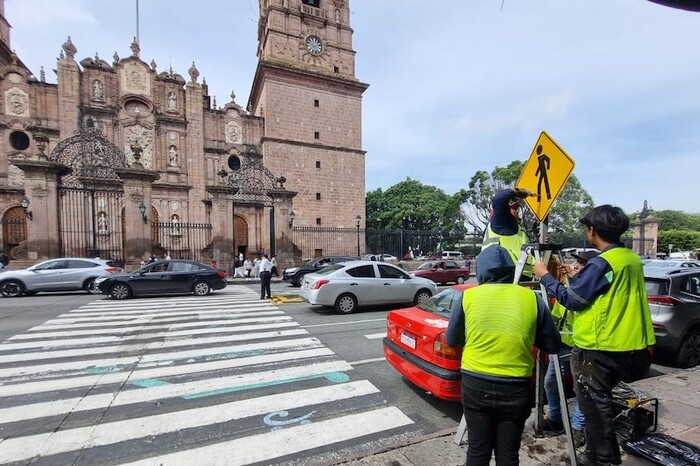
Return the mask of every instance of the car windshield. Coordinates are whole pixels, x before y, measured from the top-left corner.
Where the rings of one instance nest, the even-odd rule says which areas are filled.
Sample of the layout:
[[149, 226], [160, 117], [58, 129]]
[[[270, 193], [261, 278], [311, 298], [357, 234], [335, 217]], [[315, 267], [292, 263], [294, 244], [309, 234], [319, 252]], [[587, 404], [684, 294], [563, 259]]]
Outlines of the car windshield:
[[446, 289], [419, 305], [417, 307], [425, 311], [440, 315], [449, 318], [449, 317], [453, 311], [461, 309], [461, 304], [463, 293], [463, 291], [451, 288], [450, 289]]
[[326, 267], [314, 273], [321, 275], [326, 275], [331, 273], [337, 270], [341, 269], [345, 267], [345, 265], [341, 264], [334, 264]]
[[430, 270], [434, 264], [433, 262], [426, 262], [418, 266], [416, 270]]
[[644, 260], [643, 262], [645, 266], [658, 267], [666, 267], [670, 268], [675, 267], [679, 267], [684, 264], [680, 261], [666, 260], [652, 259]]

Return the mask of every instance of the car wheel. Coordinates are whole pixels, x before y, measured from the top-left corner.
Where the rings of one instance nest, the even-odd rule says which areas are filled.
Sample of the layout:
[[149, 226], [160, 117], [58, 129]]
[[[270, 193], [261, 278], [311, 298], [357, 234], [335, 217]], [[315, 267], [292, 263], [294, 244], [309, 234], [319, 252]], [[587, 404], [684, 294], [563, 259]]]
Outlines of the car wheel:
[[90, 278], [92, 279], [87, 280], [84, 285], [84, 289], [90, 294], [100, 294], [101, 292], [95, 283], [95, 278]]
[[679, 349], [677, 360], [678, 365], [683, 368], [690, 368], [700, 364], [700, 329], [693, 329], [688, 332]]
[[7, 280], [0, 285], [0, 294], [5, 297], [17, 297], [21, 296], [24, 291], [24, 286], [20, 281], [16, 280]]
[[293, 283], [293, 285], [296, 287], [300, 287], [303, 281], [303, 279], [306, 274], [304, 273], [300, 274], [299, 274], [294, 278]]
[[357, 308], [357, 300], [355, 296], [349, 293], [344, 293], [337, 298], [335, 302], [335, 309], [338, 313], [345, 314], [349, 314], [355, 312]]
[[116, 283], [111, 287], [110, 292], [110, 298], [117, 300], [122, 300], [127, 298], [131, 296], [131, 290], [129, 286], [123, 283]]
[[193, 293], [197, 296], [203, 296], [207, 295], [211, 292], [211, 288], [209, 284], [207, 282], [199, 281], [200, 282], [196, 282], [193, 286]]
[[461, 285], [462, 284], [465, 282], [465, 277], [461, 276], [458, 276], [456, 279], [456, 283]]
[[414, 305], [422, 304], [422, 303], [431, 298], [432, 295], [430, 291], [423, 289], [417, 292], [414, 298]]

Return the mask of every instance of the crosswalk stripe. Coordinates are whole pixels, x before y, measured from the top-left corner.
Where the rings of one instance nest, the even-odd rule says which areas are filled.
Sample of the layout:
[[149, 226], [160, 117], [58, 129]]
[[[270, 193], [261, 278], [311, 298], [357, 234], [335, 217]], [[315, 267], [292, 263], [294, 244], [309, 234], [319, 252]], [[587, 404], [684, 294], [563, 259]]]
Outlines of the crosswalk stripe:
[[262, 316], [258, 317], [256, 313], [256, 317], [252, 317], [231, 319], [207, 321], [199, 321], [167, 325], [161, 325], [135, 326], [104, 329], [78, 330], [80, 329], [54, 332], [34, 333], [28, 333], [16, 335], [7, 341], [27, 340], [40, 338], [65, 337], [87, 335], [97, 335], [120, 334], [146, 330], [170, 330], [226, 324], [254, 323], [292, 321], [290, 316], [283, 315], [268, 317]]
[[329, 362], [317, 363], [294, 367], [290, 367], [268, 372], [257, 372], [178, 383], [169, 384], [142, 389], [121, 390], [117, 394], [111, 393], [84, 396], [67, 399], [58, 399], [47, 402], [31, 403], [0, 409], [0, 422], [4, 423], [85, 411], [148, 402], [177, 397], [198, 398], [208, 394], [220, 394], [267, 386], [288, 384], [296, 381], [322, 377], [334, 382], [338, 382], [338, 374], [354, 370], [347, 362], [338, 360]]
[[[190, 346], [195, 345], [205, 345], [223, 343], [231, 343], [250, 340], [284, 337], [309, 334], [305, 329], [291, 329], [283, 330], [212, 337], [158, 341], [142, 344], [91, 347], [89, 351], [91, 355], [136, 351], [144, 353], [156, 350]], [[16, 363], [22, 361], [35, 361], [47, 359], [55, 359], [85, 356], [86, 351], [83, 347], [78, 349], [60, 350], [37, 352], [17, 353], [0, 356], [0, 363]]]
[[379, 333], [371, 334], [367, 334], [364, 336], [368, 339], [377, 339], [386, 337], [386, 332], [383, 332]]
[[[145, 340], [153, 338], [160, 338], [164, 336], [163, 332], [147, 333], [135, 335], [114, 336], [87, 338], [79, 338], [56, 340], [46, 340], [17, 343], [4, 343], [0, 344], [0, 352], [5, 351], [12, 351], [20, 349], [37, 348], [44, 348], [85, 345], [100, 343], [132, 342], [140, 340]], [[167, 338], [175, 338], [179, 336], [188, 336], [196, 334], [228, 333], [232, 332], [253, 331], [277, 328], [284, 328], [295, 327], [300, 324], [292, 321], [269, 324], [249, 325], [245, 325], [226, 327], [220, 327], [209, 329], [187, 330], [166, 333]]]
[[[92, 309], [79, 312], [72, 311], [66, 314], [68, 317], [80, 317], [96, 315], [113, 315], [153, 314], [157, 315], [161, 314], [165, 311], [176, 311], [180, 312], [190, 310], [226, 310], [231, 308], [235, 303], [217, 304], [216, 305], [208, 304], [196, 304], [184, 306], [170, 306], [166, 307], [138, 306], [140, 307], [125, 310], [123, 309], [99, 309], [101, 310]], [[274, 305], [270, 303], [242, 303], [239, 307], [259, 309], [275, 309]]]
[[18, 381], [23, 377], [40, 375], [45, 377], [54, 373], [67, 374], [74, 371], [91, 369], [97, 370], [137, 364], [137, 367], [147, 367], [160, 364], [170, 364], [177, 361], [184, 361], [204, 357], [214, 358], [224, 356], [231, 357], [256, 351], [261, 351], [275, 349], [305, 349], [321, 347], [321, 342], [315, 338], [300, 339], [277, 341], [233, 346], [229, 344], [225, 346], [213, 347], [202, 349], [140, 355], [129, 357], [120, 357], [105, 359], [88, 359], [72, 362], [66, 362], [27, 366], [15, 367], [0, 369], [0, 379], [12, 377], [14, 381]]
[[[38, 326], [33, 327], [27, 330], [28, 332], [37, 333], [44, 331], [51, 331], [69, 329], [79, 329], [101, 327], [109, 326], [119, 328], [126, 326], [148, 323], [156, 323], [161, 324], [183, 322], [187, 322], [192, 320], [193, 316], [189, 314], [190, 315], [163, 319], [158, 316], [130, 317], [127, 321], [104, 322], [77, 322], [69, 324], [50, 324], [46, 323]], [[210, 322], [208, 319], [215, 320], [224, 317], [231, 319], [240, 319], [239, 315], [246, 316], [242, 313], [236, 313], [222, 312], [221, 315], [213, 314], [214, 315], [201, 316], [197, 322]], [[284, 312], [280, 310], [271, 310], [269, 311], [256, 311], [253, 315], [260, 316], [284, 315]]]
[[254, 356], [227, 360], [197, 363], [155, 368], [130, 370], [121, 372], [72, 377], [6, 385], [0, 385], [0, 397], [16, 396], [25, 394], [46, 392], [58, 390], [112, 384], [121, 384], [131, 379], [154, 379], [177, 375], [191, 375], [197, 373], [236, 368], [253, 365], [284, 361], [335, 355], [330, 349], [324, 348], [278, 353], [270, 355]]
[[45, 456], [100, 446], [197, 427], [201, 427], [281, 410], [286, 410], [368, 395], [379, 391], [368, 381], [350, 383], [284, 393], [284, 397], [277, 395], [271, 395], [206, 407], [196, 408], [120, 421], [109, 422], [94, 426], [82, 427], [35, 435], [6, 439], [0, 443], [0, 463], [26, 460], [38, 456]]
[[[156, 319], [180, 316], [214, 316], [219, 315], [223, 316], [230, 315], [259, 312], [259, 308], [247, 308], [235, 309], [223, 310], [219, 309], [211, 310], [199, 310], [195, 309], [187, 311], [181, 311], [136, 314], [132, 315], [115, 315], [103, 314], [85, 317], [59, 317], [48, 322], [48, 324], [55, 323], [61, 324], [83, 322], [99, 322], [122, 321], [139, 318], [149, 318]], [[268, 309], [279, 309], [274, 307], [267, 308]]]
[[125, 466], [158, 466], [200, 464], [202, 458], [207, 458], [206, 463], [211, 466], [222, 466], [247, 464], [261, 462], [315, 448], [412, 424], [412, 420], [395, 407], [388, 407], [371, 411], [348, 415], [326, 420], [269, 432], [173, 453], [166, 454], [138, 461], [121, 464]]

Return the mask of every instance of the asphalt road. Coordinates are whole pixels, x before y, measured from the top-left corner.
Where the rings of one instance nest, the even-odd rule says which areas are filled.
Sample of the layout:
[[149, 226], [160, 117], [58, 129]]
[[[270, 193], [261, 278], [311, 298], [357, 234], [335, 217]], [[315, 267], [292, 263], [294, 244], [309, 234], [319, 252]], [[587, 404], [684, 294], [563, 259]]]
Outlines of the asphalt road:
[[[345, 316], [295, 300], [299, 290], [283, 283], [273, 283], [273, 295], [284, 297], [275, 304], [259, 300], [258, 284], [231, 285], [225, 290], [203, 298], [177, 297], [127, 300], [122, 303], [80, 293], [46, 295], [0, 300], [0, 421], [0, 464], [72, 465], [115, 464], [318, 464], [398, 444], [408, 439], [455, 427], [461, 415], [460, 405], [443, 402], [415, 388], [384, 361], [381, 339], [385, 333], [387, 308], [367, 310]], [[654, 371], [667, 372], [666, 368], [655, 366]]]

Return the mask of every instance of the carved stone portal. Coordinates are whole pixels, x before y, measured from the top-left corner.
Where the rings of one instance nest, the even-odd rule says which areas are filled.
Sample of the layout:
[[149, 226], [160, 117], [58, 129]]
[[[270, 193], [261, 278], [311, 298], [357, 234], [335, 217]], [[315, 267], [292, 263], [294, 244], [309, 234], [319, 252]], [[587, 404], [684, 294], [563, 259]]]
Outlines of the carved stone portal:
[[131, 147], [139, 147], [142, 151], [141, 156], [139, 161], [146, 170], [151, 170], [153, 166], [153, 159], [152, 140], [153, 138], [152, 131], [140, 126], [131, 126], [124, 129], [124, 152], [130, 166], [136, 161]]

